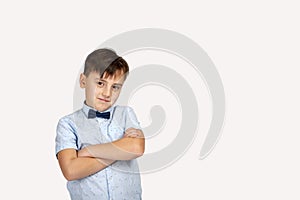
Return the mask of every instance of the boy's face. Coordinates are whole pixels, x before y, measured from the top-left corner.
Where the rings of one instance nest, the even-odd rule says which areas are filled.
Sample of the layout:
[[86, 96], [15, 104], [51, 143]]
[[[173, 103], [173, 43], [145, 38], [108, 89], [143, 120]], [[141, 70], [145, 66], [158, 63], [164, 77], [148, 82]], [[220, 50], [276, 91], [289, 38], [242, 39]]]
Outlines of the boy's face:
[[85, 88], [86, 104], [89, 106], [94, 108], [99, 111], [104, 111], [108, 109], [115, 103], [118, 98], [121, 91], [122, 86], [125, 80], [125, 76], [124, 75], [121, 71], [117, 71], [114, 75], [115, 76], [110, 76], [106, 77], [104, 73], [103, 78], [100, 78], [100, 74], [96, 72], [91, 72], [87, 77], [83, 74], [81, 74], [80, 79], [80, 86], [81, 88]]

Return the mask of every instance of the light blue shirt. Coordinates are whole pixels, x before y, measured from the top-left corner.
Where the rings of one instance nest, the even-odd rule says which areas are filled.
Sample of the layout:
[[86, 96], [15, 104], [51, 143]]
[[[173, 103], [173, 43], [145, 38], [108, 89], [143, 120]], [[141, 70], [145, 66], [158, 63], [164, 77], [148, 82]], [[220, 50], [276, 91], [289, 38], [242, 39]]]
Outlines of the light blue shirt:
[[[72, 148], [78, 150], [90, 145], [111, 142], [123, 137], [125, 130], [131, 127], [137, 129], [141, 129], [133, 109], [127, 106], [114, 106], [106, 111], [110, 111], [110, 119], [96, 118], [88, 119], [88, 112], [91, 108], [85, 104], [84, 104], [83, 108], [75, 112], [60, 119], [57, 126], [56, 145], [56, 154], [63, 149]], [[94, 174], [82, 179], [67, 182], [67, 187], [72, 200], [140, 200], [142, 191], [139, 170], [137, 162], [134, 158], [133, 160], [123, 161], [117, 161], [106, 168]]]

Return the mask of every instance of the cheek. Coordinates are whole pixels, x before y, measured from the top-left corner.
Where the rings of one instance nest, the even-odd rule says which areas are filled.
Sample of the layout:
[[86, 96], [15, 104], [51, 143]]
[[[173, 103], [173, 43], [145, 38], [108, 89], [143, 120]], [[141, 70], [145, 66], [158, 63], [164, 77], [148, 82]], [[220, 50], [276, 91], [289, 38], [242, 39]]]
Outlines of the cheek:
[[120, 92], [116, 93], [113, 93], [111, 99], [114, 103], [118, 98], [120, 93]]
[[89, 87], [87, 91], [87, 95], [90, 97], [95, 97], [95, 96], [97, 93], [97, 88], [95, 87]]

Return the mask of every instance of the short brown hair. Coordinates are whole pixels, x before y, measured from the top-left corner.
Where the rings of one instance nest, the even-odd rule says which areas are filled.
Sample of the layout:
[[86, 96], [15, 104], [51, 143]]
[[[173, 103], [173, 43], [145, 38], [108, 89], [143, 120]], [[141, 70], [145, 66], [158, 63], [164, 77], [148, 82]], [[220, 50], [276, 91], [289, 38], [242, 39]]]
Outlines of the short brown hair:
[[87, 76], [92, 72], [97, 72], [98, 74], [99, 72], [101, 79], [105, 73], [105, 76], [112, 76], [118, 71], [122, 71], [125, 76], [127, 75], [129, 71], [129, 67], [127, 63], [122, 57], [118, 56], [114, 50], [105, 48], [101, 48], [103, 49], [98, 49], [89, 54], [86, 59], [84, 69], [84, 75]]

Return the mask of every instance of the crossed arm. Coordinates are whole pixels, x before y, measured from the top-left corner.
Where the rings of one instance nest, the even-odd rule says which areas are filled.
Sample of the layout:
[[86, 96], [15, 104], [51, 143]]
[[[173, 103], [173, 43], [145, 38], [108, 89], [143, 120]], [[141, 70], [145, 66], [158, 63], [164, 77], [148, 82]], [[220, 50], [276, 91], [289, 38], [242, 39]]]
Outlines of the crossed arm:
[[138, 157], [143, 155], [145, 147], [145, 141], [143, 133], [141, 130], [132, 128], [126, 130], [123, 138], [110, 143], [92, 145], [82, 149], [78, 152], [74, 149], [67, 149], [63, 150], [58, 153], [58, 159], [60, 167], [64, 176], [68, 180], [75, 180], [83, 178], [95, 173], [105, 168], [110, 165], [117, 160], [130, 160]]

